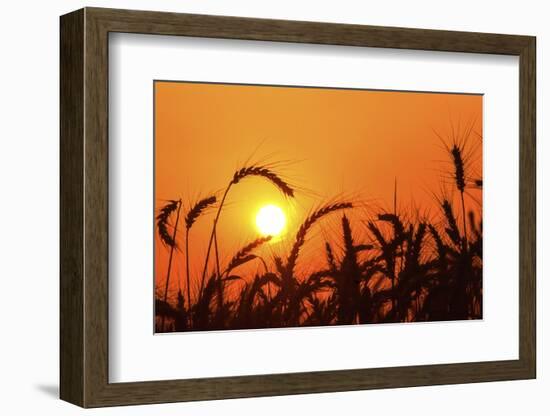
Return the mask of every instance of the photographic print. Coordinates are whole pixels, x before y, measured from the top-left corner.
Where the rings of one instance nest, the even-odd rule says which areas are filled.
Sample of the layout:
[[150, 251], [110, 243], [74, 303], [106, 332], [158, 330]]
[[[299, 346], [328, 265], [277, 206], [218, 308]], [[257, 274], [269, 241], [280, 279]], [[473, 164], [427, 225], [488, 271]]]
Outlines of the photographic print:
[[154, 81], [154, 239], [155, 333], [176, 332], [468, 320], [483, 318], [482, 143], [483, 95], [316, 87], [255, 85], [174, 81]]

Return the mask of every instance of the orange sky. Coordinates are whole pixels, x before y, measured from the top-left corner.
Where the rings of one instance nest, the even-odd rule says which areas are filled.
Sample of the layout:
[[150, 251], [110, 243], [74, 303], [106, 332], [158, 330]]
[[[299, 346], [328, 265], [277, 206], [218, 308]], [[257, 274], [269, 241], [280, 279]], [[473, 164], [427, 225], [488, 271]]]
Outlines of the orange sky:
[[[349, 214], [356, 219], [354, 234], [358, 240], [363, 234], [362, 220], [375, 211], [375, 207], [393, 208], [394, 184], [397, 179], [398, 206], [404, 210], [413, 205], [423, 211], [438, 212], [433, 194], [438, 194], [450, 166], [442, 144], [434, 132], [447, 137], [473, 123], [475, 133], [469, 138], [469, 147], [474, 149], [470, 173], [481, 176], [482, 95], [470, 95], [236, 85], [174, 82], [155, 82], [155, 204], [157, 209], [165, 200], [183, 198], [183, 212], [199, 199], [226, 187], [234, 172], [248, 161], [280, 164], [277, 171], [297, 188], [297, 197], [293, 201], [283, 198], [273, 185], [259, 178], [248, 178], [231, 190], [219, 223], [218, 237], [223, 264], [241, 247], [259, 235], [254, 225], [255, 212], [266, 203], [278, 204], [287, 214], [289, 223], [286, 235], [263, 249], [265, 255], [286, 253], [298, 226], [308, 213], [320, 204], [336, 198], [350, 200], [363, 207]], [[193, 228], [191, 238], [191, 271], [194, 276], [200, 275], [214, 212], [201, 218]], [[315, 227], [300, 262], [303, 268], [315, 269], [315, 245], [332, 238], [332, 230], [338, 227], [340, 216], [336, 215]], [[168, 252], [155, 237], [155, 248], [157, 285], [165, 282]], [[185, 265], [183, 255], [177, 254], [174, 261], [171, 288], [177, 290], [179, 278], [183, 284]], [[472, 199], [468, 204], [471, 209], [482, 210]], [[481, 192], [471, 194], [480, 200]]]

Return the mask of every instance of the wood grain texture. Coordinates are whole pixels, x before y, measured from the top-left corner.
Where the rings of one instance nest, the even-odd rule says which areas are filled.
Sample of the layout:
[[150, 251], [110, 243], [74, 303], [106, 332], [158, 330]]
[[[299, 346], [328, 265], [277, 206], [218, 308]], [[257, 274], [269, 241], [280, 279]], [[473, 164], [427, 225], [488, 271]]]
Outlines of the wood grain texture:
[[84, 357], [86, 367], [84, 391], [86, 407], [97, 401], [108, 380], [108, 33], [100, 27], [101, 22], [85, 9], [85, 46], [84, 56], [86, 64], [84, 69], [85, 89], [85, 100], [84, 157], [85, 161], [84, 184], [86, 190], [84, 198], [84, 225], [85, 235], [84, 278], [85, 300], [84, 306], [85, 316], [84, 328], [86, 339]]
[[83, 226], [83, 198], [84, 194], [83, 179], [84, 162], [83, 153], [84, 123], [83, 104], [84, 80], [83, 76], [84, 62], [84, 12], [80, 10], [63, 18], [60, 23], [60, 141], [60, 299], [60, 398], [79, 405], [84, 405], [83, 380], [85, 370], [82, 353], [84, 346], [84, 324], [83, 305], [84, 301], [83, 278], [84, 231]]
[[[106, 9], [86, 8], [61, 17], [61, 397], [69, 402], [88, 407], [296, 394], [534, 378], [536, 373], [535, 284], [535, 38], [522, 36], [349, 25]], [[108, 32], [118, 32], [355, 46], [516, 55], [520, 57], [520, 267], [519, 274], [520, 296], [520, 355], [519, 360], [352, 370], [128, 383], [108, 383], [108, 67]]]
[[519, 212], [520, 216], [519, 223], [520, 250], [519, 263], [519, 289], [520, 315], [519, 319], [520, 359], [528, 370], [532, 378], [536, 378], [536, 41], [534, 37], [523, 49], [520, 54], [520, 101], [519, 105], [520, 123], [520, 141], [519, 146], [520, 166], [519, 191], [520, 201]]

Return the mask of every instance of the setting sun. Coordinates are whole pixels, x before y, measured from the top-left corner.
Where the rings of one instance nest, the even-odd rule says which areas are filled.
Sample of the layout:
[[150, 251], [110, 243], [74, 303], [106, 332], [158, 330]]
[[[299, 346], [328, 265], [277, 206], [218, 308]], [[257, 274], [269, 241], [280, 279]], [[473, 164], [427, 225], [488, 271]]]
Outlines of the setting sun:
[[266, 205], [261, 208], [258, 212], [256, 216], [256, 225], [261, 234], [265, 236], [269, 235], [275, 237], [281, 234], [286, 224], [286, 219], [282, 209], [274, 205]]

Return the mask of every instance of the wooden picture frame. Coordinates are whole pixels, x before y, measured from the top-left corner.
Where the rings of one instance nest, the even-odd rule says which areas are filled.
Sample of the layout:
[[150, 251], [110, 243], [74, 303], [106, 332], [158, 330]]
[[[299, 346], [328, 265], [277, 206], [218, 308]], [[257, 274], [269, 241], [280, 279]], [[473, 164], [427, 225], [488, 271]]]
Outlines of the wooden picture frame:
[[[60, 333], [60, 395], [62, 399], [83, 407], [92, 407], [312, 393], [536, 378], [535, 258], [536, 208], [535, 172], [536, 42], [534, 37], [521, 36], [276, 20], [92, 8], [86, 8], [62, 16], [60, 21], [61, 111], [61, 154]], [[348, 370], [124, 383], [109, 383], [108, 374], [108, 59], [108, 36], [110, 32], [120, 32], [165, 35], [269, 41], [510, 55], [519, 56], [520, 181], [519, 192], [520, 203], [519, 336], [519, 359], [515, 360]]]

